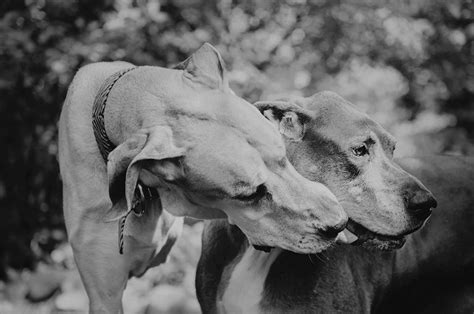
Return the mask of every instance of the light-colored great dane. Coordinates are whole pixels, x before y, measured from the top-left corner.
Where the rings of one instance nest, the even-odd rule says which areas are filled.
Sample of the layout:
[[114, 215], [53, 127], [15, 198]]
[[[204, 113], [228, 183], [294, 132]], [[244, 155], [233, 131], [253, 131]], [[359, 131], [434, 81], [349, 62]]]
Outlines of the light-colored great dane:
[[206, 44], [175, 69], [147, 66], [136, 67], [130, 63], [120, 62], [91, 64], [80, 69], [71, 83], [59, 121], [59, 159], [63, 188], [65, 222], [77, 265], [89, 297], [91, 312], [117, 313], [121, 311], [122, 293], [130, 276], [140, 276], [150, 267], [163, 263], [182, 227], [182, 215], [205, 219], [225, 217], [239, 226], [254, 246], [276, 246], [300, 253], [315, 253], [331, 245], [348, 220], [347, 216], [332, 193], [322, 184], [310, 181], [301, 176], [288, 161], [282, 137], [256, 108], [230, 91], [221, 57], [212, 46]]
[[[394, 139], [379, 125], [342, 98], [332, 92], [323, 92], [308, 98], [277, 102], [261, 102], [256, 104], [263, 113], [284, 134], [289, 159], [298, 171], [311, 180], [322, 182], [334, 193], [349, 216], [347, 236], [340, 238], [341, 242], [361, 245], [375, 250], [366, 250], [350, 245], [340, 245], [315, 255], [302, 255], [275, 249], [268, 253], [258, 251], [248, 245], [238, 228], [223, 221], [207, 223], [203, 235], [202, 255], [198, 266], [196, 280], [197, 295], [204, 313], [368, 313], [381, 308], [383, 297], [388, 302], [388, 293], [413, 284], [419, 278], [438, 272], [441, 278], [456, 269], [467, 269], [472, 274], [474, 269], [472, 224], [473, 218], [474, 167], [471, 160], [444, 157], [419, 159], [410, 158], [394, 161], [392, 156], [395, 145]], [[408, 238], [408, 244], [399, 251], [386, 251], [402, 247], [407, 234], [414, 232], [422, 226], [437, 204], [431, 193], [413, 175], [419, 178], [437, 193], [444, 211], [436, 210], [431, 224]], [[405, 300], [394, 299], [392, 304], [400, 304]], [[466, 242], [462, 242], [462, 236], [468, 236]], [[455, 260], [448, 262], [450, 253]], [[450, 246], [451, 241], [457, 245]], [[471, 252], [467, 253], [470, 244]]]

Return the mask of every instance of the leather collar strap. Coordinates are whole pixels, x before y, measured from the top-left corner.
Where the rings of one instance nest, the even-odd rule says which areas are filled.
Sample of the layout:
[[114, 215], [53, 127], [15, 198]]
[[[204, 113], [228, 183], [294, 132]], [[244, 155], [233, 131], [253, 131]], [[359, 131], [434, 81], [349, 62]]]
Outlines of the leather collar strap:
[[[111, 141], [106, 132], [104, 118], [104, 112], [108, 97], [116, 82], [127, 73], [137, 68], [138, 67], [131, 67], [115, 73], [108, 78], [106, 80], [101, 87], [94, 101], [92, 119], [92, 124], [95, 138], [101, 154], [105, 162], [107, 163], [109, 154], [116, 146]], [[156, 199], [159, 199], [159, 195], [156, 190], [142, 185], [142, 184], [138, 182], [135, 192], [132, 208], [125, 213], [119, 220], [118, 233], [118, 239], [119, 253], [123, 255], [124, 237], [124, 230], [127, 217], [133, 212], [138, 217], [144, 213], [145, 209], [145, 201]]]
[[103, 158], [105, 162], [107, 162], [109, 153], [115, 148], [115, 146], [108, 137], [106, 133], [104, 117], [104, 112], [108, 97], [113, 87], [117, 81], [127, 73], [137, 68], [138, 67], [132, 67], [120, 71], [115, 73], [106, 79], [106, 80], [101, 87], [95, 99], [93, 107], [92, 122], [94, 134], [98, 147]]

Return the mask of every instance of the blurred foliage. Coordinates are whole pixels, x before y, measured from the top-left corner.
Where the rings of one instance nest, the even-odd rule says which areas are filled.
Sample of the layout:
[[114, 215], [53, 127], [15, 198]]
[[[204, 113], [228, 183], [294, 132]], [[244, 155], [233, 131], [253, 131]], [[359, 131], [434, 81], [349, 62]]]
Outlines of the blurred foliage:
[[[165, 66], [177, 63], [207, 40], [220, 50], [230, 69], [229, 75], [233, 89], [249, 101], [292, 94], [310, 94], [322, 89], [330, 89], [342, 94], [370, 114], [397, 135], [413, 139], [417, 133], [424, 135], [417, 140], [423, 142], [436, 140], [435, 152], [450, 150], [466, 153], [474, 132], [473, 75], [474, 28], [472, 0], [402, 0], [360, 0], [356, 1], [314, 0], [258, 1], [206, 0], [3, 0], [0, 5], [0, 142], [5, 149], [0, 165], [0, 205], [4, 217], [0, 221], [0, 273], [7, 265], [16, 268], [31, 267], [40, 259], [48, 259], [49, 252], [65, 238], [61, 206], [61, 187], [57, 166], [56, 124], [67, 87], [78, 68], [85, 64], [98, 61], [125, 60], [135, 63]], [[410, 152], [421, 146], [417, 144], [406, 150]]]

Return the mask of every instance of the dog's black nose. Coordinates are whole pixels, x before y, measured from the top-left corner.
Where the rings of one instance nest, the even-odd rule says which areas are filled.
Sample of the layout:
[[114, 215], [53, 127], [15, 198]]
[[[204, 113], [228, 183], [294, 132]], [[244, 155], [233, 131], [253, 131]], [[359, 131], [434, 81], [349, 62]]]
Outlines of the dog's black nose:
[[437, 207], [437, 201], [430, 192], [422, 190], [418, 190], [409, 197], [407, 201], [407, 210], [411, 213], [417, 217], [421, 219], [426, 219], [431, 213], [431, 209]]
[[340, 232], [344, 230], [347, 224], [347, 219], [339, 224], [328, 227], [327, 227], [324, 229], [319, 230], [319, 233], [323, 236], [327, 238], [335, 238], [339, 233]]

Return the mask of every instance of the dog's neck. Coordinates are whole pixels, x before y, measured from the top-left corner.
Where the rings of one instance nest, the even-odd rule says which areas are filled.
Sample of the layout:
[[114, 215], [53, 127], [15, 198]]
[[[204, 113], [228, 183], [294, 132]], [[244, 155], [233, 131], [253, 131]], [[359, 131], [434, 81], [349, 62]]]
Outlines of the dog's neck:
[[241, 252], [234, 262], [227, 266], [224, 270], [223, 276], [224, 280], [221, 281], [218, 294], [217, 307], [219, 312], [224, 313], [260, 313], [260, 303], [263, 297], [265, 282], [271, 266], [282, 250], [278, 248], [273, 249], [268, 253], [256, 249], [249, 245], [248, 241], [246, 240], [242, 243]]

